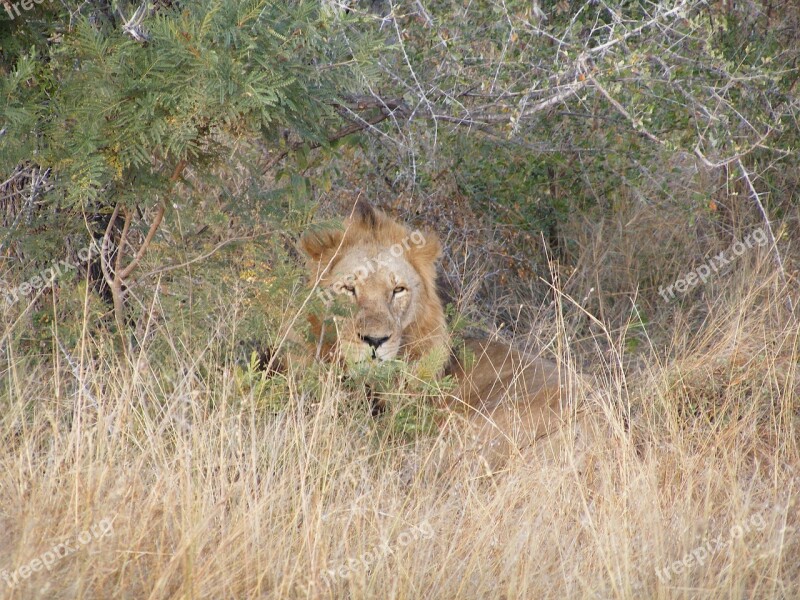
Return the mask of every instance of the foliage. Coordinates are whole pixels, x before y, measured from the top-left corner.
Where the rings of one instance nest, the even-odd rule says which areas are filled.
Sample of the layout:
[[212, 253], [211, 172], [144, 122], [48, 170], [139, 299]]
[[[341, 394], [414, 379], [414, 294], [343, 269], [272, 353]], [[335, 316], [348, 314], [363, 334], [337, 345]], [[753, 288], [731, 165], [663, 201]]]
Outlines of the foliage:
[[[622, 188], [633, 188], [649, 199], [687, 205], [687, 197], [675, 195], [675, 179], [698, 193], [689, 195], [689, 206], [705, 205], [709, 200], [696, 181], [697, 169], [736, 168], [739, 156], [748, 170], [767, 175], [775, 191], [796, 169], [798, 107], [794, 92], [798, 76], [798, 24], [782, 12], [780, 3], [767, 2], [733, 6], [689, 0], [656, 3], [563, 1], [555, 3], [518, 0], [487, 4], [433, 1], [399, 3], [391, 15], [403, 53], [402, 59], [390, 54], [383, 62], [417, 118], [425, 118], [434, 129], [427, 143], [411, 143], [411, 129], [395, 132], [407, 150], [411, 186], [425, 181], [427, 160], [437, 160], [436, 171], [449, 162], [459, 171], [462, 190], [483, 205], [489, 200], [514, 209], [523, 206], [522, 214], [532, 229], [548, 231], [573, 211], [583, 211], [594, 205], [613, 207]], [[508, 223], [501, 209], [492, 213]], [[776, 202], [792, 201], [790, 197], [777, 197]], [[425, 136], [417, 127], [413, 137]]]
[[[203, 0], [153, 9], [138, 27], [124, 27], [123, 10], [133, 13], [133, 6], [114, 4], [115, 11], [83, 6], [76, 14], [57, 4], [1, 24], [2, 68], [10, 74], [0, 82], [2, 99], [0, 170], [10, 173], [17, 165], [31, 161], [52, 172], [53, 187], [48, 193], [47, 206], [87, 208], [91, 203], [134, 205], [163, 196], [176, 165], [184, 161], [197, 181], [237, 157], [252, 159], [246, 152], [255, 142], [276, 153], [294, 143], [326, 144], [328, 130], [337, 127], [342, 120], [336, 109], [348, 94], [357, 91], [372, 69], [368, 63], [375, 35], [356, 33], [351, 26], [359, 19], [321, 9], [317, 2], [306, 0], [289, 4], [270, 0], [231, 2]], [[304, 190], [304, 181], [290, 178], [291, 191]], [[30, 42], [24, 48], [14, 41], [21, 35]]]
[[351, 67], [364, 57], [352, 56], [335, 31], [335, 23], [310, 2], [297, 3], [291, 10], [279, 2], [224, 3], [208, 1], [187, 4], [183, 9], [154, 14], [147, 24], [148, 42], [140, 45], [118, 28], [93, 26], [89, 19], [81, 19], [64, 39], [47, 47], [35, 47], [20, 57], [4, 87], [7, 135], [14, 145], [3, 152], [6, 166], [36, 155], [42, 164], [56, 168], [62, 177], [73, 182], [68, 197], [85, 201], [109, 182], [129, 185], [148, 175], [153, 157], [173, 164], [184, 158], [201, 165], [234, 149], [230, 141], [258, 131], [275, 143], [287, 127], [319, 142], [334, 113], [331, 103], [342, 99], [342, 81], [354, 81]]
[[[311, 0], [288, 4], [271, 0], [241, 2], [204, 1], [185, 3], [92, 2], [72, 10], [61, 4], [45, 4], [10, 20], [0, 15], [0, 69], [8, 75], [0, 81], [0, 171], [12, 175], [0, 187], [5, 218], [0, 225], [0, 251], [8, 249], [19, 259], [6, 263], [23, 279], [53, 257], [65, 257], [91, 237], [110, 236], [107, 255], [114, 274], [130, 262], [153, 219], [147, 211], [153, 204], [166, 213], [165, 223], [150, 244], [144, 288], [130, 277], [110, 284], [118, 325], [123, 322], [116, 300], [151, 296], [157, 283], [163, 310], [180, 321], [190, 335], [211, 310], [206, 285], [230, 285], [229, 266], [220, 264], [238, 245], [222, 247], [223, 243], [253, 238], [263, 223], [292, 232], [307, 222], [316, 173], [307, 173], [329, 150], [328, 136], [348, 122], [341, 113], [350, 96], [361, 91], [373, 71], [371, 55], [382, 34], [354, 28], [361, 17], [337, 13]], [[269, 244], [257, 254], [277, 273], [286, 255]], [[114, 207], [137, 212], [129, 230], [120, 218], [109, 227], [109, 217]], [[265, 163], [288, 154], [267, 187], [262, 178]], [[147, 311], [147, 302], [126, 301], [129, 324]], [[196, 269], [178, 268], [175, 263], [195, 263], [198, 256], [214, 257]], [[93, 267], [93, 289], [103, 290], [99, 259]], [[309, 147], [321, 147], [323, 151], [309, 158]], [[114, 264], [116, 253], [131, 255]], [[248, 269], [245, 259], [233, 268]], [[319, 178], [330, 187], [329, 173]]]

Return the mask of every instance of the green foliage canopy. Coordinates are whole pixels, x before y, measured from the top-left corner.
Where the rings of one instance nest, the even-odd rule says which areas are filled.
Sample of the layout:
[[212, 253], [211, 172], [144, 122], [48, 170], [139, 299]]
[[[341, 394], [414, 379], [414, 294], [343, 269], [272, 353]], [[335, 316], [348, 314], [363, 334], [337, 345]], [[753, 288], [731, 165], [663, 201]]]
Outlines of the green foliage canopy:
[[[130, 202], [163, 188], [179, 160], [204, 169], [228, 160], [242, 142], [260, 139], [270, 147], [279, 148], [290, 134], [311, 142], [324, 143], [326, 131], [341, 119], [334, 108], [349, 93], [357, 91], [371, 69], [369, 62], [377, 37], [366, 28], [354, 28], [358, 18], [322, 9], [317, 1], [287, 2], [271, 0], [240, 2], [201, 0], [155, 9], [138, 26], [115, 16], [124, 10], [114, 2], [115, 12], [71, 14], [57, 5], [21, 15], [14, 21], [0, 24], [0, 42], [3, 48], [2, 67], [9, 75], [0, 81], [2, 102], [0, 170], [7, 173], [25, 160], [53, 169], [68, 205], [91, 202], [101, 193], [113, 192], [116, 201]], [[23, 35], [31, 44], [24, 49], [10, 38]]]

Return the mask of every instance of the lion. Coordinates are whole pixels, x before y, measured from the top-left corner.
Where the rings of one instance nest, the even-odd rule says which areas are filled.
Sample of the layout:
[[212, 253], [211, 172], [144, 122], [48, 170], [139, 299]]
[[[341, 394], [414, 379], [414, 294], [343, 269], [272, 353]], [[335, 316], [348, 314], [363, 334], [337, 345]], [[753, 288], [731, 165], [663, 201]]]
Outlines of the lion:
[[360, 199], [342, 228], [313, 230], [301, 236], [300, 247], [306, 257], [310, 282], [326, 300], [343, 297], [350, 306], [349, 316], [337, 321], [335, 336], [326, 335], [319, 319], [310, 319], [315, 338], [321, 341], [315, 349], [324, 357], [342, 356], [347, 365], [361, 361], [403, 359], [411, 365], [434, 362], [438, 376], [453, 375], [457, 389], [444, 400], [447, 409], [465, 423], [473, 448], [493, 466], [511, 454], [523, 450], [562, 427], [575, 411], [570, 403], [571, 381], [554, 362], [527, 354], [503, 342], [470, 338], [453, 345], [448, 332], [444, 309], [436, 284], [437, 264], [443, 250], [436, 234], [409, 229]]

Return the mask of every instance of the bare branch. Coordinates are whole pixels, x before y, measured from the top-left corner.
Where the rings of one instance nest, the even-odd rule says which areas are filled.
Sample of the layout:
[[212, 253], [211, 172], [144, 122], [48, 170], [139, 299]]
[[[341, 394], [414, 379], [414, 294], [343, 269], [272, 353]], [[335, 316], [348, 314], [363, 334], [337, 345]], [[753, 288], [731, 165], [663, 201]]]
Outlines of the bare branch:
[[739, 157], [736, 162], [749, 189], [751, 196], [762, 215], [773, 251], [776, 263], [781, 280], [786, 291], [786, 306], [790, 314], [795, 317], [793, 304], [791, 296], [788, 291], [788, 286], [784, 266], [771, 225], [769, 217], [758, 193], [755, 188], [749, 173]]
[[113, 285], [114, 279], [108, 264], [108, 246], [112, 229], [118, 217], [120, 206], [118, 203], [115, 207], [105, 231], [102, 241], [102, 246], [100, 255], [101, 259], [101, 267], [105, 281], [111, 288]]
[[664, 145], [665, 142], [647, 130], [643, 125], [641, 121], [636, 119], [614, 98], [611, 95], [600, 82], [598, 82], [595, 77], [591, 77], [592, 85], [611, 103], [614, 108], [628, 120], [636, 131], [640, 133], [652, 141], [660, 145]]
[[208, 252], [180, 264], [176, 265], [171, 265], [154, 270], [142, 275], [137, 278], [136, 283], [146, 278], [156, 275], [184, 268], [207, 259], [226, 246], [233, 243], [248, 241], [252, 240], [257, 236], [250, 236], [238, 237], [225, 240], [219, 243], [212, 249]]
[[[382, 99], [378, 97], [371, 97], [362, 96], [354, 98], [355, 106], [351, 107], [344, 105], [333, 105], [342, 113], [348, 113], [356, 122], [341, 129], [328, 136], [325, 143], [330, 144], [343, 138], [374, 126], [392, 116], [395, 112], [407, 110], [405, 104], [402, 99]], [[296, 141], [291, 143], [289, 147], [269, 159], [263, 170], [267, 172], [287, 156], [290, 152], [296, 151], [308, 143], [304, 141]], [[381, 111], [378, 115], [365, 119], [355, 114], [354, 110], [365, 110], [378, 107]], [[312, 142], [307, 144], [310, 149], [318, 149], [324, 144], [320, 142]]]
[[135, 256], [130, 263], [120, 274], [120, 278], [124, 279], [129, 276], [136, 267], [147, 250], [163, 218], [165, 211], [165, 203], [162, 202], [158, 208], [156, 214], [146, 237]]

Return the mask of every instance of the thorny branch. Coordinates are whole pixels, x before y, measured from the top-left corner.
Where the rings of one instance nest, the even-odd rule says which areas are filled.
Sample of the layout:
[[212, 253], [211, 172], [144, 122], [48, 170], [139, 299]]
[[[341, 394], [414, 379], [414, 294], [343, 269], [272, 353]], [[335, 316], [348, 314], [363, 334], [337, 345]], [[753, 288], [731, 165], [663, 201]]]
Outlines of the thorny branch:
[[783, 261], [777, 245], [777, 241], [773, 232], [768, 214], [756, 190], [749, 172], [745, 167], [740, 158], [736, 158], [736, 162], [748, 187], [751, 196], [758, 208], [763, 218], [775, 259], [776, 264], [786, 295], [786, 307], [791, 315], [795, 318], [794, 307], [791, 295], [788, 291], [789, 289], [786, 277]]

